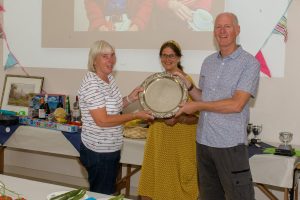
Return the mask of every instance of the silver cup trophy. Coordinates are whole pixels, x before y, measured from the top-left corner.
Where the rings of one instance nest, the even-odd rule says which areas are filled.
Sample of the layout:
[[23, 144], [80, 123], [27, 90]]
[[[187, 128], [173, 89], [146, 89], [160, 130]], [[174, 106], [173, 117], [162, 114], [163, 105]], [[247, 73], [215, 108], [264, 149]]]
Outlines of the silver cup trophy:
[[282, 143], [283, 144], [280, 144], [278, 148], [275, 149], [275, 154], [280, 155], [293, 156], [295, 153], [295, 151], [289, 143], [292, 141], [293, 135], [292, 133], [288, 132], [280, 132], [279, 134], [279, 138]]
[[251, 123], [250, 122], [247, 126], [247, 134], [249, 137], [250, 133], [251, 135], [252, 129], [253, 124]]
[[249, 130], [250, 134], [252, 132], [254, 136], [255, 137], [251, 139], [251, 143], [254, 144], [259, 143], [261, 142], [261, 138], [260, 140], [258, 136], [262, 131], [262, 125], [251, 125], [251, 129], [248, 124], [247, 129], [247, 133]]

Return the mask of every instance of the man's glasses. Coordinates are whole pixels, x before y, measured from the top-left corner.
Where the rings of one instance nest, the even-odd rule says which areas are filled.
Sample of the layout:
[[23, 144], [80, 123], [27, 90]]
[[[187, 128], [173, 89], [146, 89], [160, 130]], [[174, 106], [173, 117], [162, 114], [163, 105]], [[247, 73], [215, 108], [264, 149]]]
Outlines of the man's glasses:
[[161, 57], [159, 58], [165, 59], [169, 58], [170, 59], [175, 59], [177, 56], [174, 54], [163, 54], [159, 56]]

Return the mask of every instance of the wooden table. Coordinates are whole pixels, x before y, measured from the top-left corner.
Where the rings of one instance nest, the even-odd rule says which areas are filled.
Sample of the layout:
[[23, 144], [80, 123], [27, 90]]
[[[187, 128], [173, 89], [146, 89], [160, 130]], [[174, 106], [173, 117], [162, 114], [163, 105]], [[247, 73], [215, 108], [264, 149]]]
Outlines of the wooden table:
[[[294, 194], [295, 198], [293, 199], [298, 200], [298, 186], [299, 188], [298, 184], [299, 186], [298, 181], [300, 180], [298, 180], [300, 176], [300, 162], [299, 164], [298, 162], [295, 168], [294, 175], [294, 188], [295, 186]], [[299, 176], [297, 176], [298, 174]]]
[[[121, 152], [121, 162], [118, 179], [117, 180], [117, 191], [119, 192], [123, 189], [125, 188], [125, 196], [129, 196], [130, 192], [130, 189], [131, 177], [139, 171], [140, 171], [143, 160], [144, 154], [144, 148], [146, 140], [144, 139], [134, 139], [124, 138], [124, 141], [123, 146]], [[126, 171], [124, 175], [122, 173], [122, 167], [126, 167]]]
[[271, 154], [260, 154], [252, 156], [249, 160], [252, 174], [253, 181], [262, 192], [271, 200], [277, 200], [278, 198], [268, 189], [267, 185], [270, 185], [282, 188], [284, 189], [284, 200], [288, 200], [289, 196], [293, 199], [294, 195], [293, 191], [294, 191], [294, 184], [295, 169], [297, 165], [300, 161], [300, 158], [295, 156], [292, 157], [275, 155]]
[[5, 147], [4, 146], [0, 146], [0, 174], [2, 174], [4, 170], [4, 149]]
[[[261, 154], [259, 155], [255, 155], [250, 158], [250, 165], [253, 177], [253, 180], [262, 191], [272, 200], [278, 199], [274, 195], [269, 193], [266, 185], [271, 185], [284, 188], [285, 194], [285, 200], [288, 199], [289, 190], [293, 188], [294, 167], [299, 168], [296, 162], [300, 162], [298, 157], [287, 157], [268, 154]], [[18, 149], [21, 151], [37, 151], [59, 156], [73, 157], [79, 160], [79, 153], [72, 145], [62, 134], [60, 131], [56, 131], [26, 126], [20, 126], [4, 145], [8, 148]], [[121, 152], [121, 160], [122, 166], [126, 167], [125, 174], [120, 173], [117, 186], [118, 190], [125, 188], [125, 194], [129, 196], [130, 190], [130, 183], [131, 177], [139, 171], [143, 162], [145, 139], [132, 139], [124, 138], [124, 143]], [[3, 155], [3, 151], [4, 147], [0, 145], [0, 157], [2, 160], [0, 158], [0, 172], [3, 171]], [[296, 193], [295, 198], [297, 199]]]

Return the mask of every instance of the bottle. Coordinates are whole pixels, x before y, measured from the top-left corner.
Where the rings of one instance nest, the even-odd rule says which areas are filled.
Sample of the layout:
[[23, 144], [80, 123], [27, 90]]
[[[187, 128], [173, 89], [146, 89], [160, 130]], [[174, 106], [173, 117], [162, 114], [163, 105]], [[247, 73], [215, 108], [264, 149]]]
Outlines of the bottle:
[[63, 108], [63, 103], [62, 96], [59, 96], [57, 107], [58, 108]]
[[49, 114], [50, 114], [50, 110], [48, 102], [48, 96], [46, 93], [44, 101], [45, 103], [45, 115], [47, 119]]
[[41, 119], [46, 119], [45, 105], [44, 98], [45, 97], [41, 97], [40, 100], [40, 106], [38, 110], [38, 118]]
[[33, 118], [34, 116], [34, 109], [33, 102], [32, 98], [29, 102], [28, 113], [28, 117]]
[[72, 118], [71, 122], [72, 120], [72, 124], [76, 125], [81, 126], [81, 115], [80, 111], [79, 104], [78, 96], [76, 96], [76, 99], [74, 103], [73, 104]]
[[68, 122], [71, 121], [71, 114], [70, 103], [69, 96], [67, 96], [66, 99], [66, 104], [65, 108], [66, 114], [66, 118]]

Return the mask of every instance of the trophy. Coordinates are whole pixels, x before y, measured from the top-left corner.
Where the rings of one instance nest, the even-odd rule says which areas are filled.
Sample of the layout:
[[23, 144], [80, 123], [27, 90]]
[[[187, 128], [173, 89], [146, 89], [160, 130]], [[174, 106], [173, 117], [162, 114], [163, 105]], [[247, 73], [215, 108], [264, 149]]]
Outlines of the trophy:
[[282, 143], [283, 144], [280, 144], [278, 148], [275, 149], [275, 154], [278, 155], [293, 156], [295, 153], [295, 149], [293, 149], [291, 145], [287, 144], [290, 143], [293, 137], [293, 134], [289, 132], [280, 132], [279, 134], [279, 138]]
[[250, 136], [251, 138], [250, 134], [252, 133], [252, 125], [253, 127], [252, 123], [248, 123], [246, 131], [247, 133], [248, 143], [252, 144], [251, 143]]
[[252, 130], [252, 125], [253, 127], [252, 123], [249, 123], [247, 126], [247, 135], [249, 136], [251, 134]]
[[[251, 143], [253, 144], [260, 143], [261, 141], [258, 137], [258, 136], [262, 131], [262, 125], [252, 125], [251, 128], [252, 132], [254, 136], [255, 137], [251, 139]], [[248, 132], [248, 128], [247, 126], [247, 130]]]

